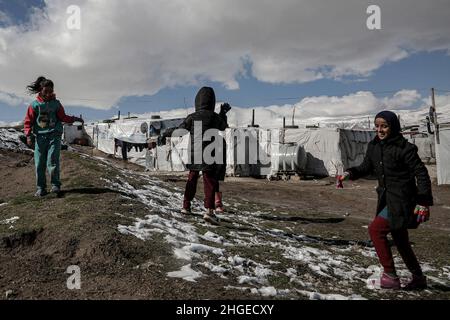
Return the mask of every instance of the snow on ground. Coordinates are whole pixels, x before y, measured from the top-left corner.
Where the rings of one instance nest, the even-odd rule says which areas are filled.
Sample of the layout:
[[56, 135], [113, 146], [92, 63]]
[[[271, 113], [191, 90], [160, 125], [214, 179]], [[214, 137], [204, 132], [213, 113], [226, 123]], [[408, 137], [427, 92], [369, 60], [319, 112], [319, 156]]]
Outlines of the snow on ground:
[[0, 128], [0, 149], [12, 150], [21, 151], [30, 150], [19, 138], [22, 134], [21, 132], [11, 128], [11, 129]]
[[2, 220], [0, 220], [0, 224], [12, 224], [16, 222], [16, 221], [20, 219], [20, 217], [16, 216], [8, 219]]
[[[135, 221], [129, 225], [119, 225], [118, 229], [121, 234], [134, 236], [144, 241], [150, 241], [153, 237], [162, 235], [166, 242], [171, 245], [174, 255], [183, 265], [180, 270], [172, 270], [166, 276], [183, 278], [187, 281], [195, 281], [210, 272], [235, 283], [226, 287], [227, 290], [246, 290], [263, 297], [285, 296], [291, 298], [306, 297], [312, 299], [365, 299], [355, 292], [352, 288], [364, 287], [372, 290], [375, 295], [381, 292], [376, 282], [381, 272], [374, 249], [351, 242], [335, 244], [332, 240], [323, 241], [300, 234], [293, 234], [279, 229], [265, 228], [261, 223], [261, 216], [271, 214], [258, 211], [252, 212], [235, 210], [227, 204], [233, 212], [219, 217], [226, 228], [213, 226], [205, 223], [201, 215], [203, 208], [201, 201], [194, 200], [192, 204], [194, 215], [186, 217], [179, 213], [183, 198], [183, 191], [175, 187], [169, 187], [163, 181], [145, 174], [119, 168], [107, 160], [101, 159], [102, 163], [118, 168], [124, 174], [112, 180], [104, 180], [109, 187], [120, 192], [128, 199], [133, 199], [145, 205], [149, 211], [144, 218], [129, 217]], [[430, 277], [431, 282], [447, 286], [450, 278], [450, 266], [439, 270], [425, 263], [424, 272], [432, 271], [435, 277]], [[409, 276], [401, 260], [396, 259], [400, 276]], [[278, 278], [282, 277], [287, 278], [290, 286], [272, 283], [273, 277]], [[132, 186], [126, 179], [140, 180], [139, 188]], [[370, 261], [370, 268], [357, 262], [361, 260]], [[407, 295], [417, 295], [414, 293], [401, 293]], [[270, 254], [270, 260], [263, 255]]]
[[[14, 223], [21, 218], [17, 216], [3, 220], [0, 220], [0, 225], [9, 225], [9, 229], [14, 229]], [[0, 204], [1, 207], [4, 204]]]

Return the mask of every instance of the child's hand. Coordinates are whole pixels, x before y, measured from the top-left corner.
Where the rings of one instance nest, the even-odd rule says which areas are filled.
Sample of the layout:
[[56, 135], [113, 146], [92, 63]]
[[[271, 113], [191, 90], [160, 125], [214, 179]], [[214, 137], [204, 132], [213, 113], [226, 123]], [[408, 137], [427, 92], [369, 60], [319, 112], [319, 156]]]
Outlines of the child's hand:
[[343, 187], [343, 181], [347, 180], [349, 178], [350, 174], [347, 172], [345, 172], [341, 175], [337, 175], [336, 178], [336, 188], [338, 189], [342, 189]]
[[231, 110], [231, 106], [227, 103], [225, 103], [221, 105], [220, 108], [220, 112], [225, 114], [229, 111]]
[[337, 175], [336, 179], [337, 177], [337, 181], [338, 180], [342, 182], [349, 179], [350, 175], [350, 173], [346, 171], [341, 175]]
[[27, 136], [26, 141], [27, 145], [31, 148], [33, 147], [33, 141], [31, 136]]
[[417, 222], [422, 223], [428, 221], [430, 217], [430, 211], [428, 206], [426, 206], [416, 205], [414, 212], [415, 215], [417, 215]]
[[76, 117], [75, 116], [75, 120], [74, 118], [75, 122], [82, 122], [80, 123], [84, 124], [84, 120], [82, 118]]

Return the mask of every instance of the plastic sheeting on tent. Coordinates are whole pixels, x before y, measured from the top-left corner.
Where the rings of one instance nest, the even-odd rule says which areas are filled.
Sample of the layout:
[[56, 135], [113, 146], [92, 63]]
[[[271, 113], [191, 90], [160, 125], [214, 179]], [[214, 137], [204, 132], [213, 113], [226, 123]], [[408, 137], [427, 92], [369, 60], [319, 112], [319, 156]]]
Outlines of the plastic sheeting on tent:
[[[108, 154], [116, 155], [115, 140], [116, 139], [130, 143], [134, 143], [141, 144], [146, 143], [147, 139], [146, 133], [141, 133], [141, 125], [146, 122], [143, 120], [138, 121], [134, 120], [126, 121], [119, 121], [112, 123], [100, 123], [93, 126], [88, 126], [86, 131], [91, 136], [94, 146], [101, 151]], [[140, 165], [145, 166], [146, 162], [146, 150], [136, 151], [134, 148], [127, 153], [129, 161]]]
[[285, 129], [284, 142], [295, 142], [303, 146], [307, 154], [307, 161], [305, 170], [305, 174], [309, 175], [326, 176], [333, 176], [341, 173], [347, 168], [359, 165], [363, 161], [365, 153], [367, 149], [367, 145], [375, 136], [375, 131], [361, 131], [345, 129]]
[[275, 130], [251, 128], [235, 128], [225, 130], [223, 135], [225, 138], [227, 148], [226, 159], [227, 164], [226, 173], [229, 176], [241, 176], [245, 177], [250, 176], [262, 176], [269, 175], [271, 171], [270, 163], [272, 131]]
[[414, 144], [418, 147], [418, 152], [419, 156], [424, 163], [428, 164], [432, 164], [436, 162], [436, 155], [435, 148], [434, 135], [430, 135], [426, 133], [416, 133], [414, 134], [403, 134], [406, 139], [410, 142]]
[[[368, 143], [376, 134], [372, 131], [362, 131], [339, 129], [285, 129], [239, 128], [230, 128], [221, 133], [225, 138], [227, 149], [227, 165], [226, 172], [228, 176], [265, 176], [272, 175], [274, 170], [271, 166], [272, 154], [280, 143], [297, 143], [303, 147], [307, 155], [307, 162], [303, 174], [319, 176], [333, 176], [340, 173], [346, 168], [357, 165], [362, 162]], [[189, 135], [182, 137], [168, 139], [166, 145], [161, 146], [140, 152], [132, 151], [128, 153], [129, 161], [145, 166], [148, 170], [171, 171], [185, 171], [188, 159]], [[154, 128], [160, 131], [165, 125], [164, 120], [154, 126], [144, 120], [132, 120], [110, 123], [100, 123], [87, 130], [91, 133], [94, 144], [99, 150], [109, 154], [115, 154], [115, 139], [133, 143], [146, 143], [149, 132], [143, 133], [141, 128]], [[173, 119], [168, 125], [175, 126], [181, 123], [182, 119]], [[143, 123], [148, 123], [144, 127]]]
[[63, 138], [65, 142], [70, 144], [74, 143], [76, 139], [82, 139], [86, 138], [86, 139], [90, 140], [89, 143], [92, 143], [92, 137], [88, 134], [83, 125], [78, 125], [66, 124], [65, 123], [64, 128]]
[[439, 130], [435, 133], [436, 139], [436, 153], [437, 175], [438, 185], [446, 185], [450, 184], [450, 122], [445, 124], [439, 124]]

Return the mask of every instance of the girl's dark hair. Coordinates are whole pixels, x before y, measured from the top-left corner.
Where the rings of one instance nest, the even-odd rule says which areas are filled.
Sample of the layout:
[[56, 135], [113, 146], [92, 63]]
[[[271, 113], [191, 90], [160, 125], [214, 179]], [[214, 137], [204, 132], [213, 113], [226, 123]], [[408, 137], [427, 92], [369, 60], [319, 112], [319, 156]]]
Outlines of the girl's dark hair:
[[38, 77], [36, 81], [27, 86], [27, 89], [30, 94], [35, 94], [41, 92], [41, 90], [45, 87], [49, 87], [54, 88], [54, 84], [52, 80], [46, 79], [45, 77], [41, 76], [39, 77]]

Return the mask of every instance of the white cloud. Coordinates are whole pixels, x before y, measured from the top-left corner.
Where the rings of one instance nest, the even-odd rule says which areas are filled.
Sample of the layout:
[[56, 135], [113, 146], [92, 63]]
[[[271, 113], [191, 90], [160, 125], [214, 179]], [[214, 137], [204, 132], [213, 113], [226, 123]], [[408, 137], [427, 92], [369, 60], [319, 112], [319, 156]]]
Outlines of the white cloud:
[[12, 94], [10, 94], [0, 91], [0, 103], [4, 103], [10, 106], [20, 106], [24, 104], [25, 104], [25, 100]]
[[[57, 92], [66, 105], [82, 105], [105, 109], [111, 107], [123, 96], [153, 94], [164, 88], [180, 85], [200, 85], [203, 80], [217, 81], [229, 89], [237, 89], [239, 85], [236, 79], [245, 72], [244, 65], [249, 62], [252, 74], [259, 80], [272, 83], [299, 83], [324, 78], [339, 79], [346, 76], [366, 76], [387, 62], [403, 59], [412, 52], [450, 49], [449, 17], [450, 11], [448, 0], [420, 1], [377, 1], [382, 13], [382, 30], [370, 31], [366, 28], [366, 9], [369, 3], [365, 1], [283, 0], [214, 0], [150, 0], [80, 0], [75, 2], [81, 9], [81, 31], [66, 29], [67, 7], [74, 4], [72, 0], [46, 0], [46, 11], [36, 10], [31, 18], [32, 24], [28, 26], [9, 26], [0, 28], [0, 66], [2, 73], [0, 80], [1, 91], [22, 97], [25, 86], [42, 73], [55, 80]], [[334, 108], [326, 110], [331, 115], [340, 114], [339, 108], [346, 103], [339, 99], [330, 99]], [[350, 108], [369, 108], [374, 98], [361, 92], [360, 99], [366, 102]], [[304, 102], [306, 111], [313, 112], [312, 106], [325, 103], [322, 97]], [[406, 92], [390, 102], [402, 104], [408, 96]], [[96, 99], [82, 101], [76, 98]]]
[[[294, 124], [302, 126], [320, 123], [321, 126], [329, 126], [334, 127], [338, 124], [347, 123], [349, 127], [356, 125], [366, 128], [368, 121], [372, 125], [374, 115], [383, 110], [392, 110], [401, 115], [402, 120], [406, 124], [417, 124], [424, 120], [428, 112], [428, 106], [427, 99], [423, 99], [421, 95], [414, 90], [401, 90], [390, 97], [380, 98], [375, 96], [370, 92], [359, 92], [344, 96], [330, 96], [308, 97], [293, 105], [289, 104], [280, 106], [276, 105], [266, 107], [242, 108], [234, 105], [228, 115], [229, 125], [233, 127], [245, 127], [251, 123], [252, 117], [252, 109], [255, 109], [255, 123], [265, 128], [278, 128], [282, 126], [284, 116], [287, 125], [291, 125], [295, 107], [295, 115]], [[148, 118], [152, 115], [158, 114], [165, 119], [185, 117], [195, 110], [191, 109], [178, 109], [140, 115], [141, 118]], [[450, 110], [450, 95], [448, 96], [435, 96], [440, 112], [447, 114]], [[216, 112], [219, 112], [220, 102], [216, 106]]]
[[390, 98], [386, 98], [382, 100], [383, 104], [387, 108], [392, 110], [401, 109], [408, 109], [410, 108], [421, 99], [421, 95], [415, 90], [402, 90], [392, 95], [394, 96]]

